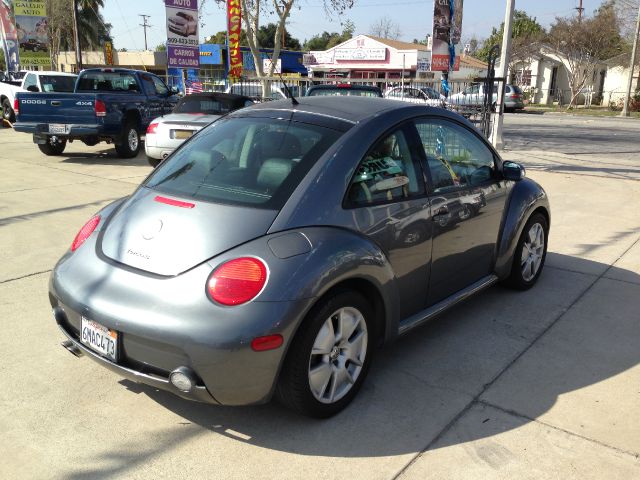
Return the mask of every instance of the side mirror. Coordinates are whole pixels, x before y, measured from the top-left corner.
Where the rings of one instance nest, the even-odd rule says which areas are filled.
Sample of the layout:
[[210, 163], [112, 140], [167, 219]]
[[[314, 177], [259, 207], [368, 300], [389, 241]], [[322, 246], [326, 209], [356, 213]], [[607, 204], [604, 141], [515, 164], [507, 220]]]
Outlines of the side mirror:
[[177, 87], [173, 86], [169, 88], [170, 95], [174, 95], [179, 93], [179, 91]]
[[30, 85], [32, 86], [27, 87], [27, 91], [36, 93], [40, 91], [38, 87], [34, 85]]
[[502, 166], [502, 170], [503, 176], [505, 180], [515, 181], [519, 181], [523, 179], [526, 175], [525, 168], [521, 165], [515, 162], [509, 161], [505, 161]]

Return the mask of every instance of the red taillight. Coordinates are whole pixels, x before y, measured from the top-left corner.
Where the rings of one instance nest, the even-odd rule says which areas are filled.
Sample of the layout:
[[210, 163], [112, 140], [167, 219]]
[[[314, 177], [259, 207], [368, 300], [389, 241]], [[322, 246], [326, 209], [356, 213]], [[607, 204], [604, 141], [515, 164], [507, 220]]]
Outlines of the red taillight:
[[157, 128], [159, 124], [157, 123], [151, 123], [148, 127], [146, 133], [149, 134], [155, 134], [157, 130]]
[[101, 100], [96, 100], [95, 103], [95, 115], [98, 117], [105, 117], [107, 112], [105, 103]]
[[513, 99], [518, 99], [519, 97], [519, 95], [515, 94], [513, 94], [509, 97]]
[[97, 227], [101, 219], [100, 215], [96, 215], [89, 220], [80, 230], [76, 236], [71, 246], [71, 251], [74, 251], [82, 245], [85, 241], [94, 231]]
[[14, 114], [17, 116], [19, 113], [19, 100], [16, 98], [15, 97], [13, 106]]
[[267, 280], [267, 268], [263, 261], [252, 257], [243, 257], [231, 260], [225, 263], [216, 269], [208, 280], [207, 289], [209, 294], [214, 301], [223, 305], [231, 306], [243, 304], [253, 299], [261, 292], [265, 285]]
[[283, 343], [283, 337], [278, 334], [273, 335], [265, 336], [254, 338], [251, 343], [251, 347], [254, 351], [258, 352], [276, 349], [280, 347]]

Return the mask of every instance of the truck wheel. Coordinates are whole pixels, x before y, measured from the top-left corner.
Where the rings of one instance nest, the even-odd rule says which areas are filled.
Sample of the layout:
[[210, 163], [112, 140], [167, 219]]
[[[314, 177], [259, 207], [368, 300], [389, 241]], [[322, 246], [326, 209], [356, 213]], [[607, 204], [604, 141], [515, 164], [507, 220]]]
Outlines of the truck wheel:
[[41, 152], [48, 156], [56, 156], [61, 155], [64, 151], [67, 143], [66, 139], [61, 139], [55, 136], [48, 136], [46, 144], [38, 144], [38, 148], [39, 148]]
[[12, 123], [15, 122], [15, 115], [11, 105], [8, 99], [5, 98], [2, 102], [2, 118]]
[[117, 154], [121, 158], [132, 158], [136, 157], [140, 149], [140, 136], [134, 121], [130, 121], [126, 123], [119, 141], [115, 146]]

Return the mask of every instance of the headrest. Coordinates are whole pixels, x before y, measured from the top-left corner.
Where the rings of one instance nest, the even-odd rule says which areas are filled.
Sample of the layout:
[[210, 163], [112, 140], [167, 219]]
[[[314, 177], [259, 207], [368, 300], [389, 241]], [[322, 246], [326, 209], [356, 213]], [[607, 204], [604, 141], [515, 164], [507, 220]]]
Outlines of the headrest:
[[265, 160], [260, 168], [257, 179], [257, 183], [259, 186], [272, 191], [276, 190], [284, 181], [290, 173], [293, 167], [293, 163], [291, 160], [279, 158], [270, 158]]

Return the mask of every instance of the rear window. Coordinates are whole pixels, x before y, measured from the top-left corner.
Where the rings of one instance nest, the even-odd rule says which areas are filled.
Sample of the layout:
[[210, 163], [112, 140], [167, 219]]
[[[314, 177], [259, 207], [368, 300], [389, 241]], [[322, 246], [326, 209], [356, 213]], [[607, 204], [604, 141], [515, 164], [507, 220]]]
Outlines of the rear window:
[[307, 94], [307, 96], [351, 96], [374, 97], [380, 97], [380, 95], [377, 91], [371, 90], [360, 89], [351, 87], [336, 87], [334, 88], [330, 88], [310, 89]]
[[254, 104], [249, 100], [244, 101], [242, 100], [208, 97], [191, 97], [187, 96], [180, 100], [174, 109], [174, 113], [203, 113], [209, 115], [222, 115], [237, 109]]
[[85, 91], [118, 92], [131, 91], [140, 92], [135, 76], [129, 73], [119, 72], [88, 72], [80, 76], [77, 89], [78, 92]]
[[222, 118], [201, 131], [181, 147], [146, 180], [146, 186], [165, 193], [212, 202], [279, 210], [316, 161], [340, 136], [341, 132], [311, 124], [263, 118], [234, 118]]
[[41, 75], [40, 80], [43, 92], [73, 92], [75, 84], [76, 78], [68, 76]]
[[520, 87], [516, 86], [513, 86], [511, 87], [516, 94], [523, 94], [523, 93]]

